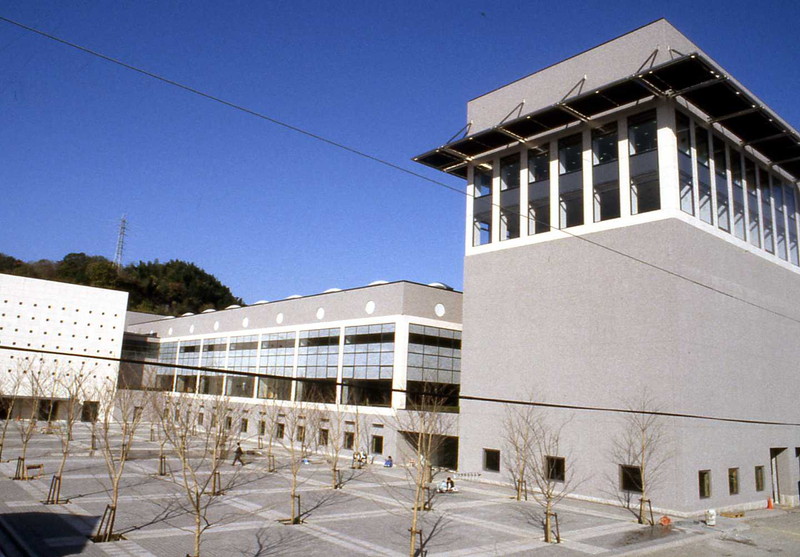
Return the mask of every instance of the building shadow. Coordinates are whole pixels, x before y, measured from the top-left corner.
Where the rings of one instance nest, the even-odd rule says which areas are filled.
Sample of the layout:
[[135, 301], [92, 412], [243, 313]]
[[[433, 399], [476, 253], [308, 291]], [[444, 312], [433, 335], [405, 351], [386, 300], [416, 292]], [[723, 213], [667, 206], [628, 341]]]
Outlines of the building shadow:
[[89, 537], [98, 524], [99, 516], [78, 516], [70, 513], [44, 512], [20, 512], [18, 513], [5, 513], [1, 515], [0, 527], [7, 538], [22, 555], [38, 555], [50, 557], [61, 557], [80, 553], [90, 542]]

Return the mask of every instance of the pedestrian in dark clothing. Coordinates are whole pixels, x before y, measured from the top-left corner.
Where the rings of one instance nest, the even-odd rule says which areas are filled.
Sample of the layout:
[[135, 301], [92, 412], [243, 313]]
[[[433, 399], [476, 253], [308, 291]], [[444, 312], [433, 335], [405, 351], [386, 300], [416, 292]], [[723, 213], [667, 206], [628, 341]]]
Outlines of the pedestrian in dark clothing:
[[240, 443], [237, 443], [237, 446], [234, 453], [234, 458], [232, 464], [233, 465], [235, 465], [238, 461], [243, 467], [244, 463], [242, 459], [242, 456], [244, 452], [242, 448], [241, 447]]

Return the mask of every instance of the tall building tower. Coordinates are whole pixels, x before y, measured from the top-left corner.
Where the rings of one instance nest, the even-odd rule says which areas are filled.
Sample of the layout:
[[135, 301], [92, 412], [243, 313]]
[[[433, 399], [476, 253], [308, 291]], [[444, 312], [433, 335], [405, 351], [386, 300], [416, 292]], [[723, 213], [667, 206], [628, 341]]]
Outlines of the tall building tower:
[[797, 182], [800, 175], [800, 134], [668, 22], [659, 20], [468, 102], [468, 136], [416, 157], [418, 162], [467, 179], [467, 207], [459, 466], [462, 471], [479, 471], [487, 478], [505, 482], [510, 453], [503, 439], [504, 401], [528, 400], [543, 404], [547, 421], [564, 425], [558, 447], [552, 450], [553, 474], [572, 473], [582, 480], [575, 494], [597, 500], [630, 502], [641, 492], [639, 463], [617, 450], [625, 429], [625, 408], [647, 399], [645, 410], [656, 413], [666, 433], [661, 449], [665, 459], [658, 482], [647, 490], [654, 507], [689, 514], [709, 508], [763, 507], [768, 497], [785, 504], [797, 504], [800, 475], [800, 380], [800, 269]]

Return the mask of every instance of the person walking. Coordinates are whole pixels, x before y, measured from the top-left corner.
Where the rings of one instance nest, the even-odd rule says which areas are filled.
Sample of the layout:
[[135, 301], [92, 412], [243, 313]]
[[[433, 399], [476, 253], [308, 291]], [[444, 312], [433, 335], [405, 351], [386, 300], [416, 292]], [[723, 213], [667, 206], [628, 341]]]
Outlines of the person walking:
[[244, 463], [242, 459], [242, 456], [244, 452], [242, 448], [241, 447], [240, 443], [237, 443], [237, 446], [234, 453], [234, 460], [233, 458], [232, 466], [236, 464], [238, 461], [244, 467]]

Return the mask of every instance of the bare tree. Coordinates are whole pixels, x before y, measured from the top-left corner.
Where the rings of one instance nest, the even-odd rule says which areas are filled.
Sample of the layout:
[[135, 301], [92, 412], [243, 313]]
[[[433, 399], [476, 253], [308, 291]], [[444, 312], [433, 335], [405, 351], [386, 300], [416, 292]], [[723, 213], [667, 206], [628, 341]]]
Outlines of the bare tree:
[[175, 480], [182, 486], [185, 498], [181, 507], [191, 513], [194, 519], [194, 557], [200, 557], [202, 534], [213, 525], [209, 517], [209, 511], [226, 489], [235, 482], [235, 476], [230, 476], [223, 486], [221, 467], [230, 451], [232, 443], [239, 433], [239, 413], [227, 397], [217, 396], [212, 399], [215, 414], [218, 418], [210, 421], [209, 427], [204, 426], [207, 400], [203, 400], [194, 395], [158, 393], [153, 398], [154, 413], [159, 419], [166, 439], [180, 463], [181, 469], [180, 479]]
[[103, 455], [111, 488], [111, 500], [99, 525], [95, 541], [100, 542], [112, 541], [118, 537], [114, 532], [114, 527], [120, 492], [120, 484], [134, 441], [135, 435], [143, 417], [142, 393], [123, 389], [117, 391], [115, 381], [107, 376], [104, 383], [96, 386], [97, 393], [100, 404], [100, 420], [96, 427], [100, 434], [100, 450]]
[[325, 455], [331, 472], [331, 488], [340, 490], [343, 486], [342, 474], [339, 468], [339, 462], [340, 456], [344, 448], [344, 441], [346, 429], [346, 415], [340, 405], [336, 403], [335, 408], [326, 413], [324, 418], [320, 421], [318, 440], [321, 452]]
[[29, 443], [37, 429], [39, 413], [39, 405], [42, 397], [42, 393], [49, 379], [49, 375], [43, 359], [39, 357], [27, 357], [17, 361], [17, 373], [22, 376], [20, 387], [20, 412], [15, 422], [22, 446], [14, 479], [26, 479], [26, 473], [25, 462]]
[[412, 488], [412, 498], [410, 502], [409, 557], [414, 557], [423, 550], [424, 546], [442, 522], [437, 520], [426, 539], [421, 527], [420, 513], [431, 508], [432, 493], [430, 485], [433, 479], [433, 465], [442, 446], [446, 435], [452, 426], [448, 414], [443, 413], [443, 398], [435, 393], [419, 395], [417, 404], [411, 408], [397, 411], [395, 429], [404, 439], [407, 445], [406, 454], [402, 455], [407, 465], [405, 469]]
[[314, 451], [319, 420], [319, 411], [314, 407], [301, 401], [297, 401], [289, 406], [285, 407], [284, 416], [281, 422], [284, 435], [278, 440], [286, 451], [289, 461], [291, 510], [289, 523], [298, 525], [301, 521], [300, 498], [298, 494], [300, 468], [303, 464]]
[[630, 509], [630, 492], [640, 493], [637, 516], [639, 524], [652, 523], [652, 516], [647, 518], [647, 510], [652, 509], [650, 497], [663, 481], [663, 476], [666, 466], [672, 455], [670, 446], [659, 404], [653, 396], [645, 390], [638, 396], [625, 401], [625, 410], [622, 416], [622, 431], [613, 439], [612, 454], [614, 461], [622, 465], [618, 481], [622, 481], [625, 495], [625, 505]]
[[0, 430], [0, 462], [2, 459], [2, 455], [8, 428], [14, 417], [14, 411], [17, 407], [24, 376], [19, 367], [15, 371], [10, 371], [0, 379], [0, 416], [3, 420], [2, 430]]
[[60, 496], [61, 491], [62, 477], [71, 448], [71, 443], [73, 439], [73, 428], [80, 415], [82, 401], [86, 395], [87, 384], [91, 380], [94, 370], [87, 369], [84, 362], [78, 370], [67, 368], [56, 373], [55, 380], [58, 387], [55, 392], [59, 397], [64, 398], [62, 406], [63, 410], [62, 415], [63, 419], [54, 428], [55, 433], [59, 436], [62, 456], [57, 470], [52, 479], [46, 503], [51, 504], [57, 504], [68, 501], [61, 501]]
[[504, 424], [504, 435], [510, 458], [509, 472], [516, 485], [518, 501], [524, 492], [527, 499], [528, 485], [532, 487], [530, 492], [543, 511], [542, 523], [544, 530], [544, 541], [548, 543], [552, 542], [552, 519], [555, 515], [555, 507], [565, 497], [573, 491], [578, 483], [573, 469], [566, 466], [569, 455], [564, 453], [562, 445], [562, 433], [569, 420], [557, 421], [543, 409], [531, 402], [524, 404], [506, 406]]
[[264, 399], [260, 405], [259, 414], [260, 421], [259, 426], [259, 449], [263, 444], [263, 437], [267, 436], [267, 449], [268, 471], [273, 472], [276, 470], [273, 451], [276, 437], [277, 425], [279, 422], [279, 418], [284, 412], [284, 408], [279, 402], [269, 399]]

